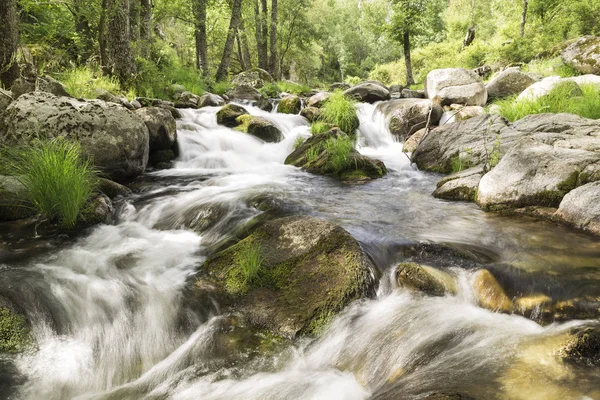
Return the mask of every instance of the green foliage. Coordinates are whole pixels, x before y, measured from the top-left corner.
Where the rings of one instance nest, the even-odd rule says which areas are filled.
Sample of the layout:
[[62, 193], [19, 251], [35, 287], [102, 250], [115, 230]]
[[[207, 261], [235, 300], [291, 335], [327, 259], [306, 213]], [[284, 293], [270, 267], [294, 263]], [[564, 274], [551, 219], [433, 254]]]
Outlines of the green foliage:
[[320, 119], [324, 122], [338, 126], [343, 131], [349, 134], [353, 134], [358, 127], [359, 123], [354, 101], [340, 91], [335, 91], [327, 100], [321, 110], [321, 114]]
[[340, 173], [348, 169], [349, 156], [354, 147], [354, 141], [349, 137], [344, 135], [340, 137], [328, 139], [325, 144], [325, 148], [329, 155], [329, 161], [335, 173]]
[[452, 167], [452, 173], [456, 173], [473, 167], [473, 162], [471, 161], [472, 149], [468, 148], [464, 150], [464, 154], [460, 153], [453, 157], [451, 161]]
[[277, 83], [265, 83], [265, 84], [259, 91], [263, 97], [268, 98], [275, 98], [279, 96], [279, 95], [282, 91], [278, 85]]
[[226, 286], [229, 292], [233, 294], [241, 294], [245, 293], [254, 285], [259, 283], [264, 259], [262, 255], [262, 248], [258, 241], [246, 241], [238, 251], [235, 263], [229, 270], [227, 275]]
[[15, 313], [4, 307], [0, 308], [0, 352], [14, 352], [25, 349], [32, 341], [31, 333], [24, 316]]
[[102, 89], [117, 95], [121, 93], [120, 85], [117, 79], [105, 76], [99, 71], [94, 71], [89, 67], [79, 67], [74, 69], [68, 70], [62, 74], [59, 78], [64, 85], [68, 93], [77, 98], [95, 99], [97, 96], [97, 90]]
[[295, 141], [294, 144], [294, 149], [296, 149], [300, 147], [306, 140], [306, 138], [302, 136], [298, 136]]
[[582, 85], [581, 89], [583, 96], [572, 97], [572, 85], [559, 85], [546, 95], [533, 99], [525, 99], [518, 101], [516, 97], [512, 97], [500, 100], [494, 103], [498, 108], [501, 115], [510, 121], [515, 121], [532, 114], [549, 113], [569, 113], [592, 119], [600, 119], [600, 109], [597, 104], [600, 104], [600, 87], [593, 85]]
[[232, 87], [230, 82], [222, 81], [224, 82], [218, 82], [214, 83], [211, 85], [211, 89], [212, 93], [219, 95], [223, 95], [227, 93]]
[[20, 148], [3, 148], [0, 169], [3, 173], [13, 176], [25, 187], [24, 200], [32, 204], [43, 217], [59, 222], [64, 228], [73, 228], [82, 210], [91, 197], [98, 184], [98, 174], [89, 161], [82, 159], [80, 148], [78, 144], [60, 139], [39, 141]]
[[404, 62], [397, 61], [386, 64], [378, 65], [370, 72], [368, 77], [370, 80], [374, 80], [379, 81], [387, 85], [397, 84], [401, 84], [405, 83], [406, 79], [406, 75], [404, 66]]
[[310, 129], [311, 134], [316, 135], [328, 132], [331, 128], [331, 125], [327, 123], [318, 121], [312, 123]]
[[356, 85], [360, 83], [363, 79], [359, 78], [361, 77], [353, 76], [346, 76], [345, 81], [347, 83], [351, 85]]
[[312, 162], [316, 161], [319, 156], [322, 152], [323, 150], [321, 146], [313, 146], [306, 150], [306, 158], [307, 164], [314, 163]]
[[281, 81], [277, 83], [277, 86], [280, 90], [280, 92], [285, 92], [296, 95], [303, 95], [310, 94], [312, 90], [309, 86], [287, 81]]

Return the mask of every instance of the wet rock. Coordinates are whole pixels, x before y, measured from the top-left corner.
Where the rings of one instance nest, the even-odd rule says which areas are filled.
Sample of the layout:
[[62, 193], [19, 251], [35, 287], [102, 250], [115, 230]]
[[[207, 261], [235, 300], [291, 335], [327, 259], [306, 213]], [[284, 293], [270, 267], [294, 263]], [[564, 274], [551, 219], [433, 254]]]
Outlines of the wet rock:
[[558, 207], [565, 195], [573, 189], [590, 181], [600, 180], [600, 153], [590, 152], [585, 150], [561, 148], [542, 143], [532, 138], [526, 138], [519, 142], [509, 153], [504, 156], [496, 167], [481, 179], [478, 190], [477, 203], [485, 209], [494, 209], [517, 208], [530, 206]]
[[302, 107], [302, 103], [301, 99], [297, 96], [293, 95], [288, 95], [281, 99], [277, 111], [284, 114], [292, 114], [296, 115], [300, 113]]
[[87, 227], [108, 222], [114, 210], [111, 200], [105, 195], [101, 194], [90, 200], [87, 206], [82, 211], [77, 223], [79, 228]]
[[217, 107], [222, 106], [225, 104], [225, 100], [220, 96], [210, 93], [206, 93], [200, 97], [198, 101], [198, 108], [207, 107]]
[[573, 190], [566, 195], [561, 202], [558, 210], [555, 216], [572, 225], [580, 229], [583, 229], [600, 236], [600, 181], [597, 182], [588, 183]]
[[86, 101], [64, 97], [58, 97], [42, 91], [23, 95], [9, 106], [2, 116], [0, 123], [2, 135], [0, 142], [10, 145], [19, 145], [41, 137], [48, 138], [62, 137], [79, 142], [84, 155], [90, 156], [98, 168], [113, 180], [122, 181], [137, 177], [144, 172], [148, 160], [149, 148], [149, 133], [145, 123], [139, 116], [116, 104], [95, 100]]
[[418, 99], [425, 99], [426, 95], [424, 90], [403, 89], [401, 92], [400, 97], [404, 99], [409, 99], [413, 98]]
[[241, 115], [236, 120], [238, 125], [235, 129], [245, 133], [247, 133], [260, 139], [268, 143], [276, 143], [283, 140], [283, 134], [274, 124], [265, 118], [249, 115]]
[[437, 125], [442, 115], [442, 110], [441, 106], [426, 99], [399, 99], [381, 103], [377, 106], [377, 110], [384, 114], [391, 133], [403, 140], [407, 139], [417, 131], [426, 127], [429, 121], [430, 126]]
[[171, 113], [167, 109], [156, 107], [147, 107], [136, 111], [136, 114], [142, 118], [148, 129], [149, 133], [149, 145], [150, 151], [170, 149], [175, 145], [177, 138], [177, 133], [176, 122]]
[[217, 123], [224, 126], [232, 128], [238, 126], [237, 118], [243, 115], [247, 115], [248, 113], [246, 109], [238, 105], [234, 104], [227, 104], [220, 110], [216, 113], [217, 119]]
[[266, 83], [273, 83], [274, 80], [270, 74], [266, 71], [262, 69], [258, 68], [253, 69], [248, 71], [245, 71], [235, 76], [232, 81], [232, 86], [248, 86], [253, 88], [258, 89], [262, 88]]
[[262, 97], [261, 93], [256, 89], [252, 86], [248, 85], [241, 84], [241, 85], [236, 86], [227, 93], [227, 95], [231, 100], [236, 100], [259, 101]]
[[0, 175], [0, 221], [12, 221], [29, 217], [35, 215], [35, 212], [32, 206], [26, 199], [26, 189], [16, 178], [9, 176], [4, 176]]
[[387, 170], [384, 164], [380, 161], [362, 155], [350, 145], [345, 159], [341, 165], [335, 158], [328, 148], [328, 144], [336, 145], [338, 140], [347, 142], [352, 140], [347, 135], [338, 128], [333, 128], [329, 132], [313, 136], [307, 140], [286, 158], [285, 164], [297, 166], [311, 173], [323, 175], [333, 176], [347, 182], [359, 182], [379, 178], [387, 174]]
[[576, 41], [565, 49], [562, 54], [562, 58], [564, 62], [583, 74], [600, 74], [600, 38], [593, 36], [585, 36]]
[[513, 305], [510, 299], [505, 292], [496, 279], [488, 270], [483, 269], [476, 272], [473, 278], [472, 285], [476, 299], [481, 307], [492, 311], [496, 311], [506, 313], [511, 313], [513, 310]]
[[488, 83], [486, 87], [489, 99], [497, 99], [519, 94], [527, 88], [535, 83], [536, 81], [528, 75], [524, 73], [518, 68], [515, 67], [506, 69]]
[[399, 286], [405, 288], [418, 291], [433, 296], [443, 296], [448, 293], [456, 293], [456, 283], [454, 277], [449, 274], [431, 267], [421, 265], [414, 263], [402, 263], [397, 268], [397, 272], [396, 279]]
[[546, 318], [552, 314], [552, 299], [548, 296], [544, 294], [534, 294], [528, 296], [517, 298], [514, 303], [516, 312], [532, 319], [539, 319]]
[[570, 337], [568, 342], [559, 352], [562, 358], [567, 362], [581, 366], [590, 367], [596, 367], [600, 366], [600, 330], [597, 328], [586, 328]]
[[437, 183], [437, 188], [432, 195], [436, 198], [459, 201], [475, 201], [477, 194], [479, 183], [484, 174], [483, 167], [475, 167], [469, 169], [457, 172], [446, 177]]
[[188, 91], [184, 91], [177, 96], [177, 100], [175, 102], [175, 108], [190, 108], [195, 109], [199, 107], [200, 97]]
[[480, 77], [472, 71], [458, 68], [452, 68], [448, 69], [440, 69], [431, 71], [427, 76], [425, 86], [425, 92], [428, 98], [442, 105], [460, 104], [471, 106], [484, 106], [487, 102], [487, 91]]
[[361, 102], [374, 103], [378, 101], [382, 101], [389, 100], [391, 97], [389, 90], [381, 84], [370, 82], [363, 82], [345, 91], [344, 94]]
[[300, 113], [300, 115], [307, 119], [311, 123], [318, 120], [321, 114], [321, 110], [319, 108], [313, 107], [305, 107]]
[[[321, 332], [337, 312], [352, 301], [371, 294], [373, 285], [369, 262], [356, 241], [342, 228], [325, 221], [310, 217], [287, 217], [268, 222], [245, 239], [210, 258], [201, 266], [198, 278], [203, 281], [212, 283], [244, 318], [253, 325], [267, 329], [278, 335], [292, 338], [300, 334], [315, 334]], [[249, 259], [255, 259], [253, 272], [249, 274], [247, 264]]]
[[324, 105], [327, 100], [331, 95], [331, 93], [325, 92], [321, 92], [314, 95], [308, 99], [306, 106], [309, 107], [313, 107], [320, 108]]
[[161, 150], [156, 150], [150, 153], [149, 162], [150, 165], [157, 169], [170, 169], [172, 166], [172, 162], [177, 156], [173, 149], [159, 149]]
[[99, 178], [99, 185], [98, 190], [103, 194], [107, 196], [108, 198], [113, 199], [120, 196], [124, 197], [133, 194], [131, 190], [125, 186], [113, 181], [103, 178]]
[[11, 104], [13, 100], [13, 96], [12, 92], [4, 90], [0, 88], [0, 114]]

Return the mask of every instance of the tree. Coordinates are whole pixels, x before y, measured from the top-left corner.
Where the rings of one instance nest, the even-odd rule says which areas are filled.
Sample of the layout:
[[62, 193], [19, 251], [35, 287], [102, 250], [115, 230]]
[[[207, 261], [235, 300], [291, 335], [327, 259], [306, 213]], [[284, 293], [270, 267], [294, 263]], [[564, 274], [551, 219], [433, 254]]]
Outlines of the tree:
[[267, 40], [268, 32], [268, 28], [266, 24], [267, 4], [267, 0], [255, 0], [255, 36], [257, 48], [257, 56], [259, 69], [268, 69], [268, 44]]
[[129, 5], [129, 0], [105, 0], [104, 4], [105, 6], [106, 30], [105, 32], [108, 63], [105, 68], [111, 75], [116, 76], [124, 87], [130, 86], [136, 74], [136, 65], [130, 40]]
[[145, 58], [149, 57], [150, 53], [150, 49], [152, 38], [152, 4], [151, 0], [140, 0], [140, 29], [141, 51], [141, 55]]
[[241, 18], [241, 14], [242, 0], [233, 0], [231, 16], [228, 32], [220, 64], [216, 74], [216, 80], [221, 81], [226, 79], [228, 75], [234, 43], [237, 31]]
[[193, 0], [193, 8], [195, 20], [195, 34], [196, 56], [196, 66], [201, 72], [203, 76], [208, 77], [209, 74], [208, 52], [206, 27], [207, 9], [207, 0]]
[[14, 82], [19, 76], [19, 69], [16, 60], [16, 55], [19, 44], [18, 18], [16, 0], [4, 0], [0, 2], [0, 21], [3, 21], [0, 25], [0, 81], [5, 88], [10, 88]]
[[278, 79], [278, 68], [277, 45], [277, 37], [278, 15], [278, 0], [272, 0], [271, 11], [270, 45], [269, 71], [274, 79]]
[[528, 6], [529, 1], [527, 0], [523, 0], [523, 5], [522, 18], [520, 28], [520, 36], [523, 37], [525, 33], [525, 28], [527, 20], [527, 16]]

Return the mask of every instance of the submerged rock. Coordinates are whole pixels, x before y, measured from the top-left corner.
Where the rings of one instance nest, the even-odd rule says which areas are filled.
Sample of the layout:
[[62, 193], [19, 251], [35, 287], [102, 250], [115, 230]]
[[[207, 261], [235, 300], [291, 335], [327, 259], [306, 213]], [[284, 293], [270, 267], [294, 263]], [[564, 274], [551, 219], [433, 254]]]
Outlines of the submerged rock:
[[565, 361], [581, 366], [590, 367], [600, 367], [600, 330], [597, 328], [586, 328], [570, 337], [568, 343], [558, 352]]
[[455, 278], [451, 275], [447, 273], [428, 266], [424, 266], [414, 263], [402, 263], [397, 268], [397, 282], [400, 287], [415, 290], [433, 296], [442, 296], [448, 293], [456, 293], [456, 285]]
[[374, 103], [378, 101], [382, 101], [389, 100], [391, 97], [389, 90], [383, 85], [379, 83], [369, 82], [363, 82], [346, 90], [344, 94], [361, 102]]
[[511, 300], [507, 295], [496, 279], [488, 270], [483, 269], [476, 272], [473, 278], [472, 285], [476, 299], [481, 307], [485, 308], [492, 311], [496, 311], [506, 313], [511, 313], [513, 310], [513, 305]]
[[299, 334], [315, 334], [321, 332], [336, 314], [352, 301], [368, 295], [372, 292], [373, 284], [369, 261], [354, 238], [341, 227], [312, 217], [287, 217], [268, 222], [245, 239], [210, 258], [200, 267], [197, 286], [206, 286], [206, 282], [210, 282], [235, 310], [239, 311], [251, 324], [268, 329], [278, 335], [292, 338]]
[[284, 114], [293, 114], [295, 115], [300, 113], [302, 107], [302, 103], [301, 99], [297, 96], [293, 95], [289, 95], [282, 98], [280, 102], [277, 111]]
[[249, 114], [247, 110], [239, 105], [233, 104], [227, 104], [217, 112], [217, 123], [224, 126], [232, 128], [236, 127], [239, 123], [237, 122], [237, 118], [243, 115]]
[[600, 37], [590, 36], [585, 36], [574, 42], [563, 51], [562, 56], [563, 61], [574, 68], [582, 74], [600, 74]]
[[425, 84], [425, 92], [428, 98], [442, 105], [460, 104], [471, 106], [484, 106], [487, 102], [487, 91], [480, 77], [474, 72], [459, 68], [451, 68], [447, 69], [439, 69], [431, 71], [427, 76]]
[[85, 101], [66, 97], [58, 97], [48, 93], [38, 92], [23, 95], [9, 106], [0, 119], [0, 142], [9, 145], [17, 145], [29, 142], [35, 139], [62, 137], [79, 142], [84, 155], [89, 156], [98, 168], [113, 180], [122, 181], [134, 178], [143, 173], [147, 165], [149, 152], [149, 133], [145, 123], [139, 116], [119, 105], [98, 100]]
[[245, 133], [247, 133], [260, 139], [268, 143], [276, 143], [282, 141], [284, 137], [279, 128], [270, 121], [264, 118], [250, 115], [241, 115], [236, 120], [238, 125], [235, 129]]
[[131, 189], [116, 182], [104, 178], [100, 178], [98, 187], [99, 191], [111, 199], [121, 196], [127, 196], [133, 193], [132, 192]]
[[426, 99], [399, 99], [381, 103], [377, 106], [377, 110], [381, 112], [385, 116], [390, 132], [398, 137], [402, 140], [408, 139], [411, 135], [427, 126], [434, 126], [438, 124], [442, 115], [443, 110], [438, 104]]

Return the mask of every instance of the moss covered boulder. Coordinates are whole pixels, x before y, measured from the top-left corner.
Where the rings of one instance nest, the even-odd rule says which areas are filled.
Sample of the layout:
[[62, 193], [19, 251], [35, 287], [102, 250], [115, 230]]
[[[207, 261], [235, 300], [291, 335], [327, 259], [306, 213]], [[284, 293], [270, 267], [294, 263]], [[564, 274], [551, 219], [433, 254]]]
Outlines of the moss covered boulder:
[[32, 344], [33, 342], [30, 326], [25, 317], [9, 306], [4, 301], [0, 301], [0, 353], [11, 352], [9, 353], [18, 352], [24, 350]]
[[217, 123], [224, 126], [228, 127], [233, 128], [240, 124], [235, 120], [240, 116], [248, 114], [248, 111], [244, 108], [238, 105], [234, 104], [227, 104], [217, 112]]
[[582, 366], [593, 367], [600, 367], [600, 329], [596, 328], [587, 328], [573, 334], [569, 337], [568, 341], [559, 353], [564, 360], [570, 363]]
[[210, 258], [201, 266], [195, 286], [199, 289], [213, 287], [234, 310], [238, 311], [253, 325], [267, 329], [278, 335], [292, 338], [299, 334], [318, 334], [336, 314], [352, 301], [373, 293], [373, 281], [370, 264], [357, 241], [345, 230], [328, 222], [310, 217], [287, 217], [268, 222], [245, 239]]
[[364, 156], [354, 149], [354, 143], [352, 139], [338, 128], [334, 128], [325, 133], [315, 135], [308, 139], [286, 158], [285, 164], [297, 166], [313, 174], [333, 176], [347, 182], [360, 182], [380, 178], [387, 174], [387, 169], [381, 161]]
[[402, 263], [397, 268], [397, 273], [396, 278], [397, 282], [400, 287], [421, 292], [433, 296], [442, 296], [448, 293], [456, 293], [456, 282], [453, 276], [443, 271], [434, 268], [413, 263]]
[[270, 121], [264, 118], [250, 115], [240, 115], [235, 121], [239, 125], [234, 129], [242, 132], [247, 133], [269, 143], [276, 143], [283, 140], [283, 135], [279, 128]]
[[302, 107], [302, 103], [301, 99], [297, 96], [293, 95], [288, 95], [281, 100], [278, 107], [278, 112], [285, 114], [293, 114], [295, 115], [300, 113]]

